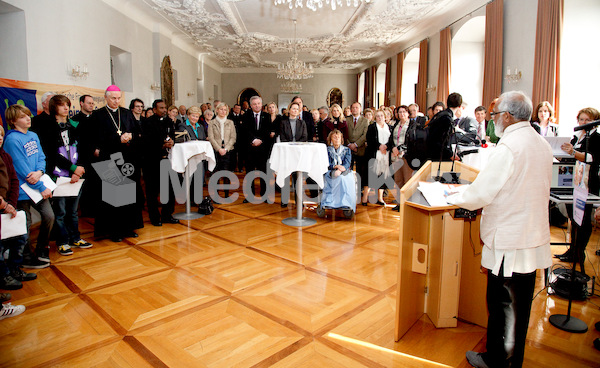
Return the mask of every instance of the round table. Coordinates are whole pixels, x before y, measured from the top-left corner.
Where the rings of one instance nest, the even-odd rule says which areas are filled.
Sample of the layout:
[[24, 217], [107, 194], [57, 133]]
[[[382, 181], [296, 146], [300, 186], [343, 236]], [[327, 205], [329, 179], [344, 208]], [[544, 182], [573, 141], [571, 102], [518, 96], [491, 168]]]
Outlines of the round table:
[[199, 163], [206, 159], [209, 170], [212, 171], [216, 165], [216, 160], [214, 151], [210, 142], [197, 140], [180, 143], [176, 143], [169, 154], [172, 169], [179, 173], [184, 173], [186, 196], [186, 212], [175, 213], [173, 217], [180, 220], [191, 220], [200, 218], [205, 215], [196, 213], [191, 213], [190, 184], [190, 178], [194, 173]]
[[286, 178], [294, 172], [298, 172], [296, 189], [297, 197], [301, 200], [297, 204], [296, 217], [292, 217], [282, 220], [283, 223], [290, 226], [301, 227], [315, 224], [316, 220], [302, 217], [303, 205], [302, 201], [303, 191], [303, 177], [302, 172], [306, 172], [318, 185], [319, 187], [323, 188], [324, 182], [323, 176], [328, 170], [329, 164], [326, 145], [322, 143], [302, 142], [287, 142], [285, 143], [275, 143], [273, 147], [270, 159], [270, 168], [277, 174], [276, 181], [279, 186], [283, 186]]

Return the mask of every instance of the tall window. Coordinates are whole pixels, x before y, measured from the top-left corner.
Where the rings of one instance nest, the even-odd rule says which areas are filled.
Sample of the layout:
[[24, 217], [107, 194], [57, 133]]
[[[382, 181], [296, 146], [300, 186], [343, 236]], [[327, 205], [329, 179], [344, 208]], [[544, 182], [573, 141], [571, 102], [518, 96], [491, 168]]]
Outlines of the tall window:
[[403, 71], [401, 95], [401, 104], [408, 105], [415, 102], [416, 89], [416, 85], [418, 80], [418, 72], [420, 53], [420, 49], [417, 47], [409, 51], [405, 58], [403, 67]]
[[450, 93], [457, 92], [463, 96], [463, 100], [468, 104], [467, 114], [473, 116], [475, 108], [482, 104], [483, 84], [485, 26], [485, 16], [479, 16], [471, 19], [464, 24], [455, 34], [452, 40], [451, 54], [452, 66], [450, 81]]
[[358, 80], [358, 100], [364, 108], [365, 105], [366, 106], [364, 93], [365, 83], [365, 72], [362, 72]]
[[377, 70], [376, 77], [375, 82], [376, 80], [375, 87], [375, 108], [379, 108], [380, 106], [385, 104], [385, 88], [386, 72], [387, 68], [386, 63], [381, 63]]
[[600, 22], [598, 22], [598, 14], [600, 14], [600, 2], [585, 0], [570, 0], [564, 2], [563, 32], [561, 41], [560, 68], [560, 109], [559, 136], [573, 136], [573, 129], [576, 124], [576, 115], [579, 110], [586, 107], [593, 107], [600, 110], [600, 72], [600, 50], [597, 46], [595, 40], [600, 33]]

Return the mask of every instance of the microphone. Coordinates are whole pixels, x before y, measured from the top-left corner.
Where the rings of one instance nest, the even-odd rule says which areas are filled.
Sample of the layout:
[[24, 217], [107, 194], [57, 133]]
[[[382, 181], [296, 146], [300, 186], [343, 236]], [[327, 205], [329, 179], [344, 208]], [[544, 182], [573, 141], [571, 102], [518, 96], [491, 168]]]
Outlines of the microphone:
[[580, 125], [574, 128], [574, 132], [575, 131], [585, 130], [588, 131], [597, 126], [600, 125], [600, 120], [596, 120], [586, 124]]

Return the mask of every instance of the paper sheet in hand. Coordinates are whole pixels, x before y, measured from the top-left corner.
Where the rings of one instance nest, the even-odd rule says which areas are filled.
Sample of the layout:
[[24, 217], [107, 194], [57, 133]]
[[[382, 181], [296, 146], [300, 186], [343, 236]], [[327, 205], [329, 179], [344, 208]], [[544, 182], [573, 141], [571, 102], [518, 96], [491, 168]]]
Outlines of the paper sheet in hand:
[[0, 238], [3, 240], [18, 236], [23, 235], [27, 233], [26, 216], [24, 211], [17, 211], [17, 216], [12, 219], [10, 214], [0, 214], [1, 218], [2, 226]]
[[[28, 183], [24, 183], [21, 187], [34, 203], [37, 203], [44, 198], [38, 190], [31, 188]], [[43, 182], [44, 186], [52, 191], [56, 188], [56, 185], [52, 179], [45, 173], [39, 180]]]
[[56, 182], [57, 186], [53, 193], [53, 197], [69, 197], [78, 196], [80, 192], [83, 183], [85, 179], [80, 179], [75, 183], [71, 183], [71, 177], [59, 177]]
[[439, 182], [420, 182], [418, 188], [426, 199], [430, 206], [435, 207], [449, 206], [446, 200], [446, 195], [449, 195], [451, 193], [457, 193], [461, 192], [465, 190], [467, 186], [463, 185], [443, 184]]
[[544, 137], [550, 145], [552, 149], [553, 155], [555, 157], [562, 157], [560, 158], [568, 157], [572, 157], [574, 156], [570, 155], [561, 149], [561, 145], [565, 143], [569, 143], [571, 139], [570, 137]]

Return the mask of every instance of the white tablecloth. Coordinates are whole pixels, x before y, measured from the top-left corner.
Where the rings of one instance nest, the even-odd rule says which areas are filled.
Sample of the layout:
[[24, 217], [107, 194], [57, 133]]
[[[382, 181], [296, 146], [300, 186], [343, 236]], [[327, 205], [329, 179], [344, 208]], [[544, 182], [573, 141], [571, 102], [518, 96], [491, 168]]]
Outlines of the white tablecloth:
[[196, 169], [199, 162], [207, 160], [208, 164], [208, 168], [211, 172], [216, 165], [215, 153], [209, 141], [189, 141], [188, 142], [176, 143], [171, 150], [169, 157], [173, 170], [179, 173], [184, 173], [187, 165], [191, 165], [189, 175], [192, 176]]
[[328, 171], [329, 164], [326, 145], [322, 143], [290, 142], [284, 143], [275, 143], [270, 158], [270, 168], [277, 173], [276, 181], [279, 186], [283, 186], [286, 178], [292, 173], [297, 171], [306, 172], [322, 189], [324, 185], [323, 175]]

